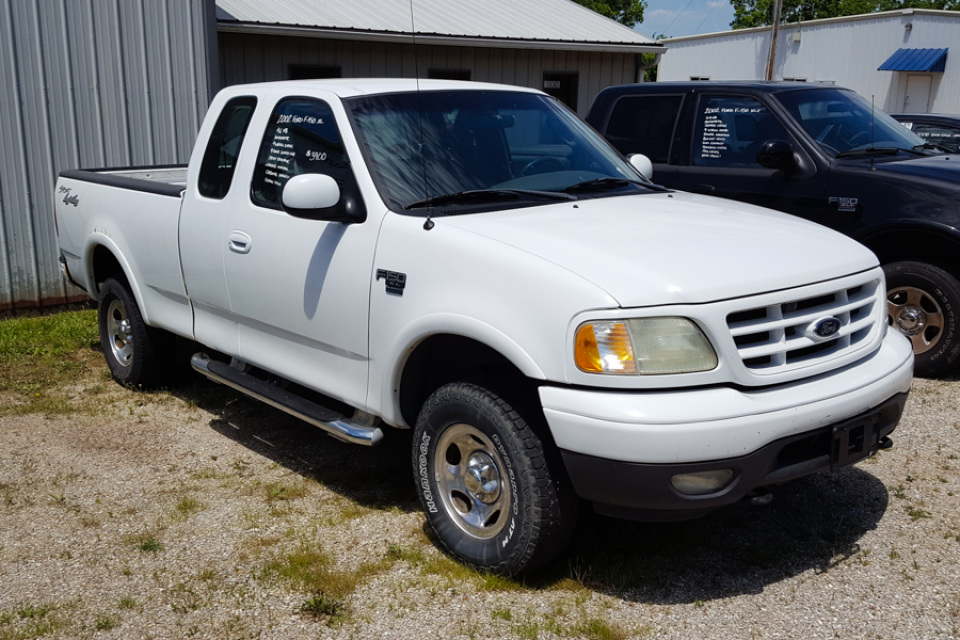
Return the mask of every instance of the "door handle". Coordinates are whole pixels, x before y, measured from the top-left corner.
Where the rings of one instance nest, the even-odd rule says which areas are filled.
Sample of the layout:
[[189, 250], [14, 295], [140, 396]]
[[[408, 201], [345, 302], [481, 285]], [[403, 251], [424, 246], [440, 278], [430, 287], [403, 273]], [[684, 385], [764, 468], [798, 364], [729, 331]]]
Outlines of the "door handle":
[[250, 252], [252, 243], [252, 238], [247, 234], [241, 231], [233, 231], [228, 234], [227, 240], [230, 251], [241, 254], [246, 254]]

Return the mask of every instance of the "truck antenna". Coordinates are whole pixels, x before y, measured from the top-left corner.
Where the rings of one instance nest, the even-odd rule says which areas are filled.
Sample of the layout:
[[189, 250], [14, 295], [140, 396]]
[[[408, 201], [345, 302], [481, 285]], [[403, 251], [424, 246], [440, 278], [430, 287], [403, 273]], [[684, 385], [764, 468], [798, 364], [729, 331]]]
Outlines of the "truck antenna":
[[[414, 51], [414, 59], [416, 90], [418, 98], [417, 102], [418, 112], [419, 140], [419, 156], [422, 169], [423, 179], [423, 196], [425, 200], [429, 198], [428, 192], [427, 167], [425, 156], [425, 152], [423, 124], [423, 114], [422, 101], [420, 98], [420, 91], [419, 52], [417, 40], [414, 4], [414, 0], [409, 0], [410, 13], [411, 19], [411, 33]], [[428, 209], [427, 215], [423, 228], [428, 231], [436, 225], [431, 219], [430, 209]]]

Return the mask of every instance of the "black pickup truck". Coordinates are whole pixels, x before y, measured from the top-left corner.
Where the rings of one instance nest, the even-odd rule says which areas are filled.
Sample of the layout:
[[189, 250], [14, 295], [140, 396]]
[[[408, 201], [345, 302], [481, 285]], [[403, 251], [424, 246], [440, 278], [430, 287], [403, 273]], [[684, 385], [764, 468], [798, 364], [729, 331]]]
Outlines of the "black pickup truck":
[[611, 87], [599, 93], [586, 119], [624, 154], [645, 154], [653, 163], [654, 181], [674, 189], [735, 199], [801, 216], [846, 233], [876, 252], [886, 272], [889, 322], [913, 341], [917, 375], [934, 376], [955, 372], [960, 365], [960, 157], [924, 141], [854, 92], [831, 85], [803, 83], [725, 82], [665, 82]]

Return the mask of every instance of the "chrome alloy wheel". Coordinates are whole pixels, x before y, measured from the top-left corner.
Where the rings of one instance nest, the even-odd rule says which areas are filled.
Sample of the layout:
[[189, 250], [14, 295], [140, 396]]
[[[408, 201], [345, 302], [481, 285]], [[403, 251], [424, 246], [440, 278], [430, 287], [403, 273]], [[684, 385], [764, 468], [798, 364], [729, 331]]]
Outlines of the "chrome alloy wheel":
[[911, 340], [915, 354], [924, 353], [935, 346], [942, 335], [945, 321], [942, 309], [936, 300], [923, 290], [915, 287], [900, 287], [888, 290], [888, 314], [893, 326]]
[[106, 323], [110, 347], [113, 355], [119, 364], [126, 367], [132, 363], [134, 355], [134, 343], [131, 322], [124, 305], [118, 300], [112, 300], [107, 308]]
[[504, 475], [505, 467], [492, 442], [486, 435], [470, 425], [459, 423], [448, 427], [442, 434], [436, 448], [434, 468], [442, 503], [451, 520], [464, 532], [476, 538], [485, 540], [493, 538], [501, 532], [507, 522], [512, 500], [509, 478]]

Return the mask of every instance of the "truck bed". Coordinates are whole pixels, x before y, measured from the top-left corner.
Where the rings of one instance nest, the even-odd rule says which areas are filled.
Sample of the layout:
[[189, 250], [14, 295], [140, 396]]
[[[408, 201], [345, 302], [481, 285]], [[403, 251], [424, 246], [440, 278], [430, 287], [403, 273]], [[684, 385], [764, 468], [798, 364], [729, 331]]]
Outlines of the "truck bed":
[[126, 189], [176, 197], [180, 196], [186, 185], [187, 165], [164, 165], [116, 169], [69, 170], [61, 172], [61, 177]]

